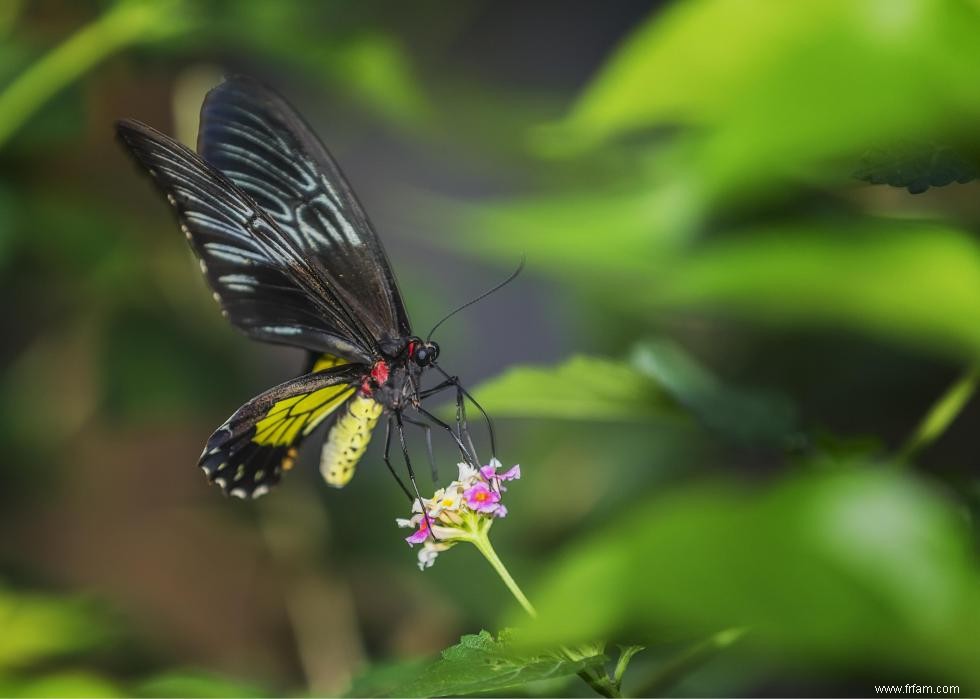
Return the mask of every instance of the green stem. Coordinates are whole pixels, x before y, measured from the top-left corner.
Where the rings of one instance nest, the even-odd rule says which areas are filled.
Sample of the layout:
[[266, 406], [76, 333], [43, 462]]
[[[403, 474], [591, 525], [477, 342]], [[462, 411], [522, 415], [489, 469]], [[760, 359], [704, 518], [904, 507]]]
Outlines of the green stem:
[[533, 606], [520, 588], [496, 553], [484, 531], [474, 537], [472, 542], [494, 569], [512, 594], [531, 618], [537, 618], [537, 613]]
[[[475, 546], [494, 569], [512, 594], [528, 615], [533, 619], [537, 618], [537, 612], [498, 556], [489, 539], [486, 527], [481, 527], [466, 539], [475, 545]], [[583, 669], [578, 675], [582, 679], [600, 695], [612, 699], [617, 699], [621, 696], [617, 685], [606, 677], [598, 677]], [[574, 662], [581, 659], [566, 648], [562, 648], [566, 657]]]
[[975, 392], [980, 378], [980, 367], [975, 364], [967, 369], [934, 403], [897, 454], [897, 462], [908, 462], [941, 436], [958, 416]]
[[20, 74], [0, 94], [0, 147], [47, 101], [102, 60], [128, 45], [147, 38], [148, 33], [160, 37], [162, 27], [177, 28], [170, 14], [178, 9], [173, 2], [126, 2], [118, 3], [96, 20], [83, 27]]

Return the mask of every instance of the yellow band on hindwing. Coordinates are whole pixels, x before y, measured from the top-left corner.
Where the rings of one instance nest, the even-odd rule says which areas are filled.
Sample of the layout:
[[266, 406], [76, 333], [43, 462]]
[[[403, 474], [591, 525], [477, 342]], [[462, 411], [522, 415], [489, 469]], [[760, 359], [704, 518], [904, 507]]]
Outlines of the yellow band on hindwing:
[[372, 398], [358, 395], [349, 402], [347, 409], [337, 420], [330, 431], [321, 454], [320, 471], [327, 484], [339, 488], [345, 486], [353, 476], [356, 465], [366, 449], [373, 431], [383, 410], [383, 406]]
[[252, 441], [263, 446], [282, 446], [291, 444], [301, 435], [306, 436], [325, 418], [335, 410], [354, 392], [354, 388], [346, 384], [339, 384], [296, 396], [292, 396], [276, 402], [269, 410], [264, 417], [256, 422]]

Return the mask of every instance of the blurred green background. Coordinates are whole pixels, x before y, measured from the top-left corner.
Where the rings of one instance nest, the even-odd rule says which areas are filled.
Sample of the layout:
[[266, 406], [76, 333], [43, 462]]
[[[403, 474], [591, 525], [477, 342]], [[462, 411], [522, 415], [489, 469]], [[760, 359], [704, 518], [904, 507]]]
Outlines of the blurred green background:
[[[300, 109], [339, 159], [388, 247], [417, 331], [507, 274], [527, 254], [524, 276], [440, 329], [442, 364], [465, 379], [498, 421], [500, 457], [525, 469], [507, 496], [511, 516], [494, 527], [495, 545], [542, 612], [526, 638], [541, 645], [596, 640], [644, 645], [622, 680], [625, 695], [874, 695], [874, 684], [957, 685], [965, 697], [980, 694], [980, 575], [977, 563], [979, 406], [972, 400], [980, 351], [980, 4], [965, 0], [694, 0], [686, 2], [353, 2], [0, 0], [0, 439], [0, 696], [226, 696], [458, 693], [460, 688], [408, 685], [423, 662], [465, 634], [522, 623], [514, 602], [473, 550], [453, 549], [422, 574], [393, 520], [409, 510], [373, 446], [349, 488], [329, 492], [316, 475], [314, 446], [275, 493], [255, 503], [224, 500], [194, 468], [204, 440], [241, 402], [302, 369], [303, 353], [249, 342], [222, 320], [166, 208], [112, 140], [113, 119], [133, 116], [193, 144], [202, 96], [228, 71], [251, 73], [276, 87]], [[505, 695], [592, 695], [573, 675], [488, 690]], [[453, 476], [453, 450], [436, 439], [443, 476]]]

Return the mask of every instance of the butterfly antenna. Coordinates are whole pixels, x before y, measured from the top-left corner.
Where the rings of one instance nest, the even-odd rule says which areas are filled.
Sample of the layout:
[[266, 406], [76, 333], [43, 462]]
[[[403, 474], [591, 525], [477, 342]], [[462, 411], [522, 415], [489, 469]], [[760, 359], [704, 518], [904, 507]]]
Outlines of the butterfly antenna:
[[524, 268], [527, 256], [523, 255], [521, 261], [517, 268], [508, 278], [471, 300], [456, 308], [436, 323], [427, 335], [426, 341], [430, 340], [436, 329], [440, 326], [447, 320], [459, 312], [474, 304], [499, 290], [517, 278]]

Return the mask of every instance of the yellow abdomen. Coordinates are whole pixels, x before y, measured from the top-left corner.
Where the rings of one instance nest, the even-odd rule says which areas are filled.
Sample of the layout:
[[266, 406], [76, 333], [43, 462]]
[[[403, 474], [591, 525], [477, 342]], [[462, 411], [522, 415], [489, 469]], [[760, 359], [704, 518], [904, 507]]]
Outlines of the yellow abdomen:
[[339, 488], [345, 486], [353, 476], [355, 468], [370, 442], [372, 432], [383, 410], [383, 406], [372, 398], [358, 395], [349, 401], [345, 411], [331, 428], [321, 454], [320, 471], [327, 484]]

